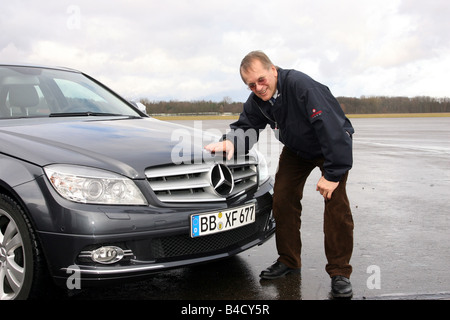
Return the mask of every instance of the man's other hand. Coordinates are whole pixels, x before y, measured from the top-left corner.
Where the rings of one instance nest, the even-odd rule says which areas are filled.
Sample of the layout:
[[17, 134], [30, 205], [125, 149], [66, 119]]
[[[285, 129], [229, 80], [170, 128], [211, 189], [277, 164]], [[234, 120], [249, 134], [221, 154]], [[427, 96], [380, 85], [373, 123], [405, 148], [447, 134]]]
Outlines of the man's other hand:
[[325, 200], [330, 200], [334, 191], [338, 186], [340, 182], [337, 182], [329, 181], [322, 176], [319, 180], [318, 185], [317, 183], [316, 191], [319, 191], [322, 196], [323, 196]]

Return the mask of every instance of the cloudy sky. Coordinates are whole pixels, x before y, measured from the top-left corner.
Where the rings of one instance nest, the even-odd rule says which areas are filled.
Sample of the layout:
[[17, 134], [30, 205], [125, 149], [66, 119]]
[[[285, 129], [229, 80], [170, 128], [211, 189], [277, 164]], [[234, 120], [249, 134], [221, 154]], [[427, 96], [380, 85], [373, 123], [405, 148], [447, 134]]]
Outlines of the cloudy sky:
[[450, 2], [446, 0], [281, 0], [274, 1], [232, 0], [138, 0], [116, 1], [92, 0], [88, 1], [66, 0], [16, 0], [2, 2], [0, 13], [0, 62], [15, 62], [62, 66], [78, 69], [98, 79], [129, 99], [170, 100], [208, 100], [219, 101], [226, 97], [236, 101], [245, 101], [249, 93], [239, 77], [239, 63], [250, 50], [264, 50], [275, 64], [287, 69], [292, 68], [302, 71], [330, 87], [335, 96], [355, 97], [376, 95], [449, 97], [450, 51]]

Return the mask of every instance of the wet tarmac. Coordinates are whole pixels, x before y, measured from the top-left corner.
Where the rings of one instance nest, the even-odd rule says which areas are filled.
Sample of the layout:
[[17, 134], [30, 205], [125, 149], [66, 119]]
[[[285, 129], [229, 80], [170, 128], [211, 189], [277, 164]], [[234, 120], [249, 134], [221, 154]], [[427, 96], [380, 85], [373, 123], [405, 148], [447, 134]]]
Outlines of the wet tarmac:
[[[355, 223], [354, 238], [354, 249], [352, 258], [353, 272], [351, 278], [355, 300], [450, 300], [450, 275], [448, 271], [450, 260], [450, 118], [383, 118], [379, 119], [351, 119], [356, 131], [354, 138], [354, 167], [351, 171], [347, 186]], [[322, 218], [323, 212], [323, 200], [314, 188], [320, 176], [317, 168], [311, 175], [305, 187], [302, 218], [302, 269], [300, 274], [291, 274], [276, 280], [260, 280], [259, 273], [277, 259], [274, 237], [264, 244], [228, 259], [207, 264], [174, 270], [156, 275], [146, 280], [111, 287], [93, 288], [70, 293], [69, 300], [96, 299], [101, 300], [329, 300], [330, 280], [325, 271], [326, 261], [323, 246]], [[258, 149], [266, 154], [271, 174], [275, 172], [281, 147], [268, 130], [259, 144]], [[185, 125], [223, 132], [228, 129], [229, 121], [216, 120], [203, 122], [173, 121]]]

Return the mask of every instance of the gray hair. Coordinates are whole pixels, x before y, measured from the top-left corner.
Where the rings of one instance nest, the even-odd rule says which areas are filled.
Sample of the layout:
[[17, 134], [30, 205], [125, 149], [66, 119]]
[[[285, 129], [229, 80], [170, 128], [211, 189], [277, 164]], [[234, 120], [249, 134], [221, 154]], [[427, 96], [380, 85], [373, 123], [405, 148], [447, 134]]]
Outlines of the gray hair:
[[264, 52], [260, 51], [252, 51], [245, 56], [241, 63], [240, 68], [240, 72], [242, 80], [245, 82], [245, 81], [242, 77], [242, 71], [248, 71], [255, 60], [259, 60], [264, 67], [268, 70], [273, 66], [274, 66], [270, 59]]

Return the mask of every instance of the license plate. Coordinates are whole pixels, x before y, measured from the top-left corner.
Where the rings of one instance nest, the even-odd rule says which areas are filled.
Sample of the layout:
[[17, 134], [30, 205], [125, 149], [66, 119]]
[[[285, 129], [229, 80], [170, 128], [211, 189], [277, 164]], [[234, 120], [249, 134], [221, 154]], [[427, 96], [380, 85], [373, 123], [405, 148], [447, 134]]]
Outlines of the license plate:
[[256, 222], [255, 221], [255, 204], [252, 204], [226, 210], [202, 214], [197, 214], [191, 215], [191, 237], [197, 237], [226, 231]]

